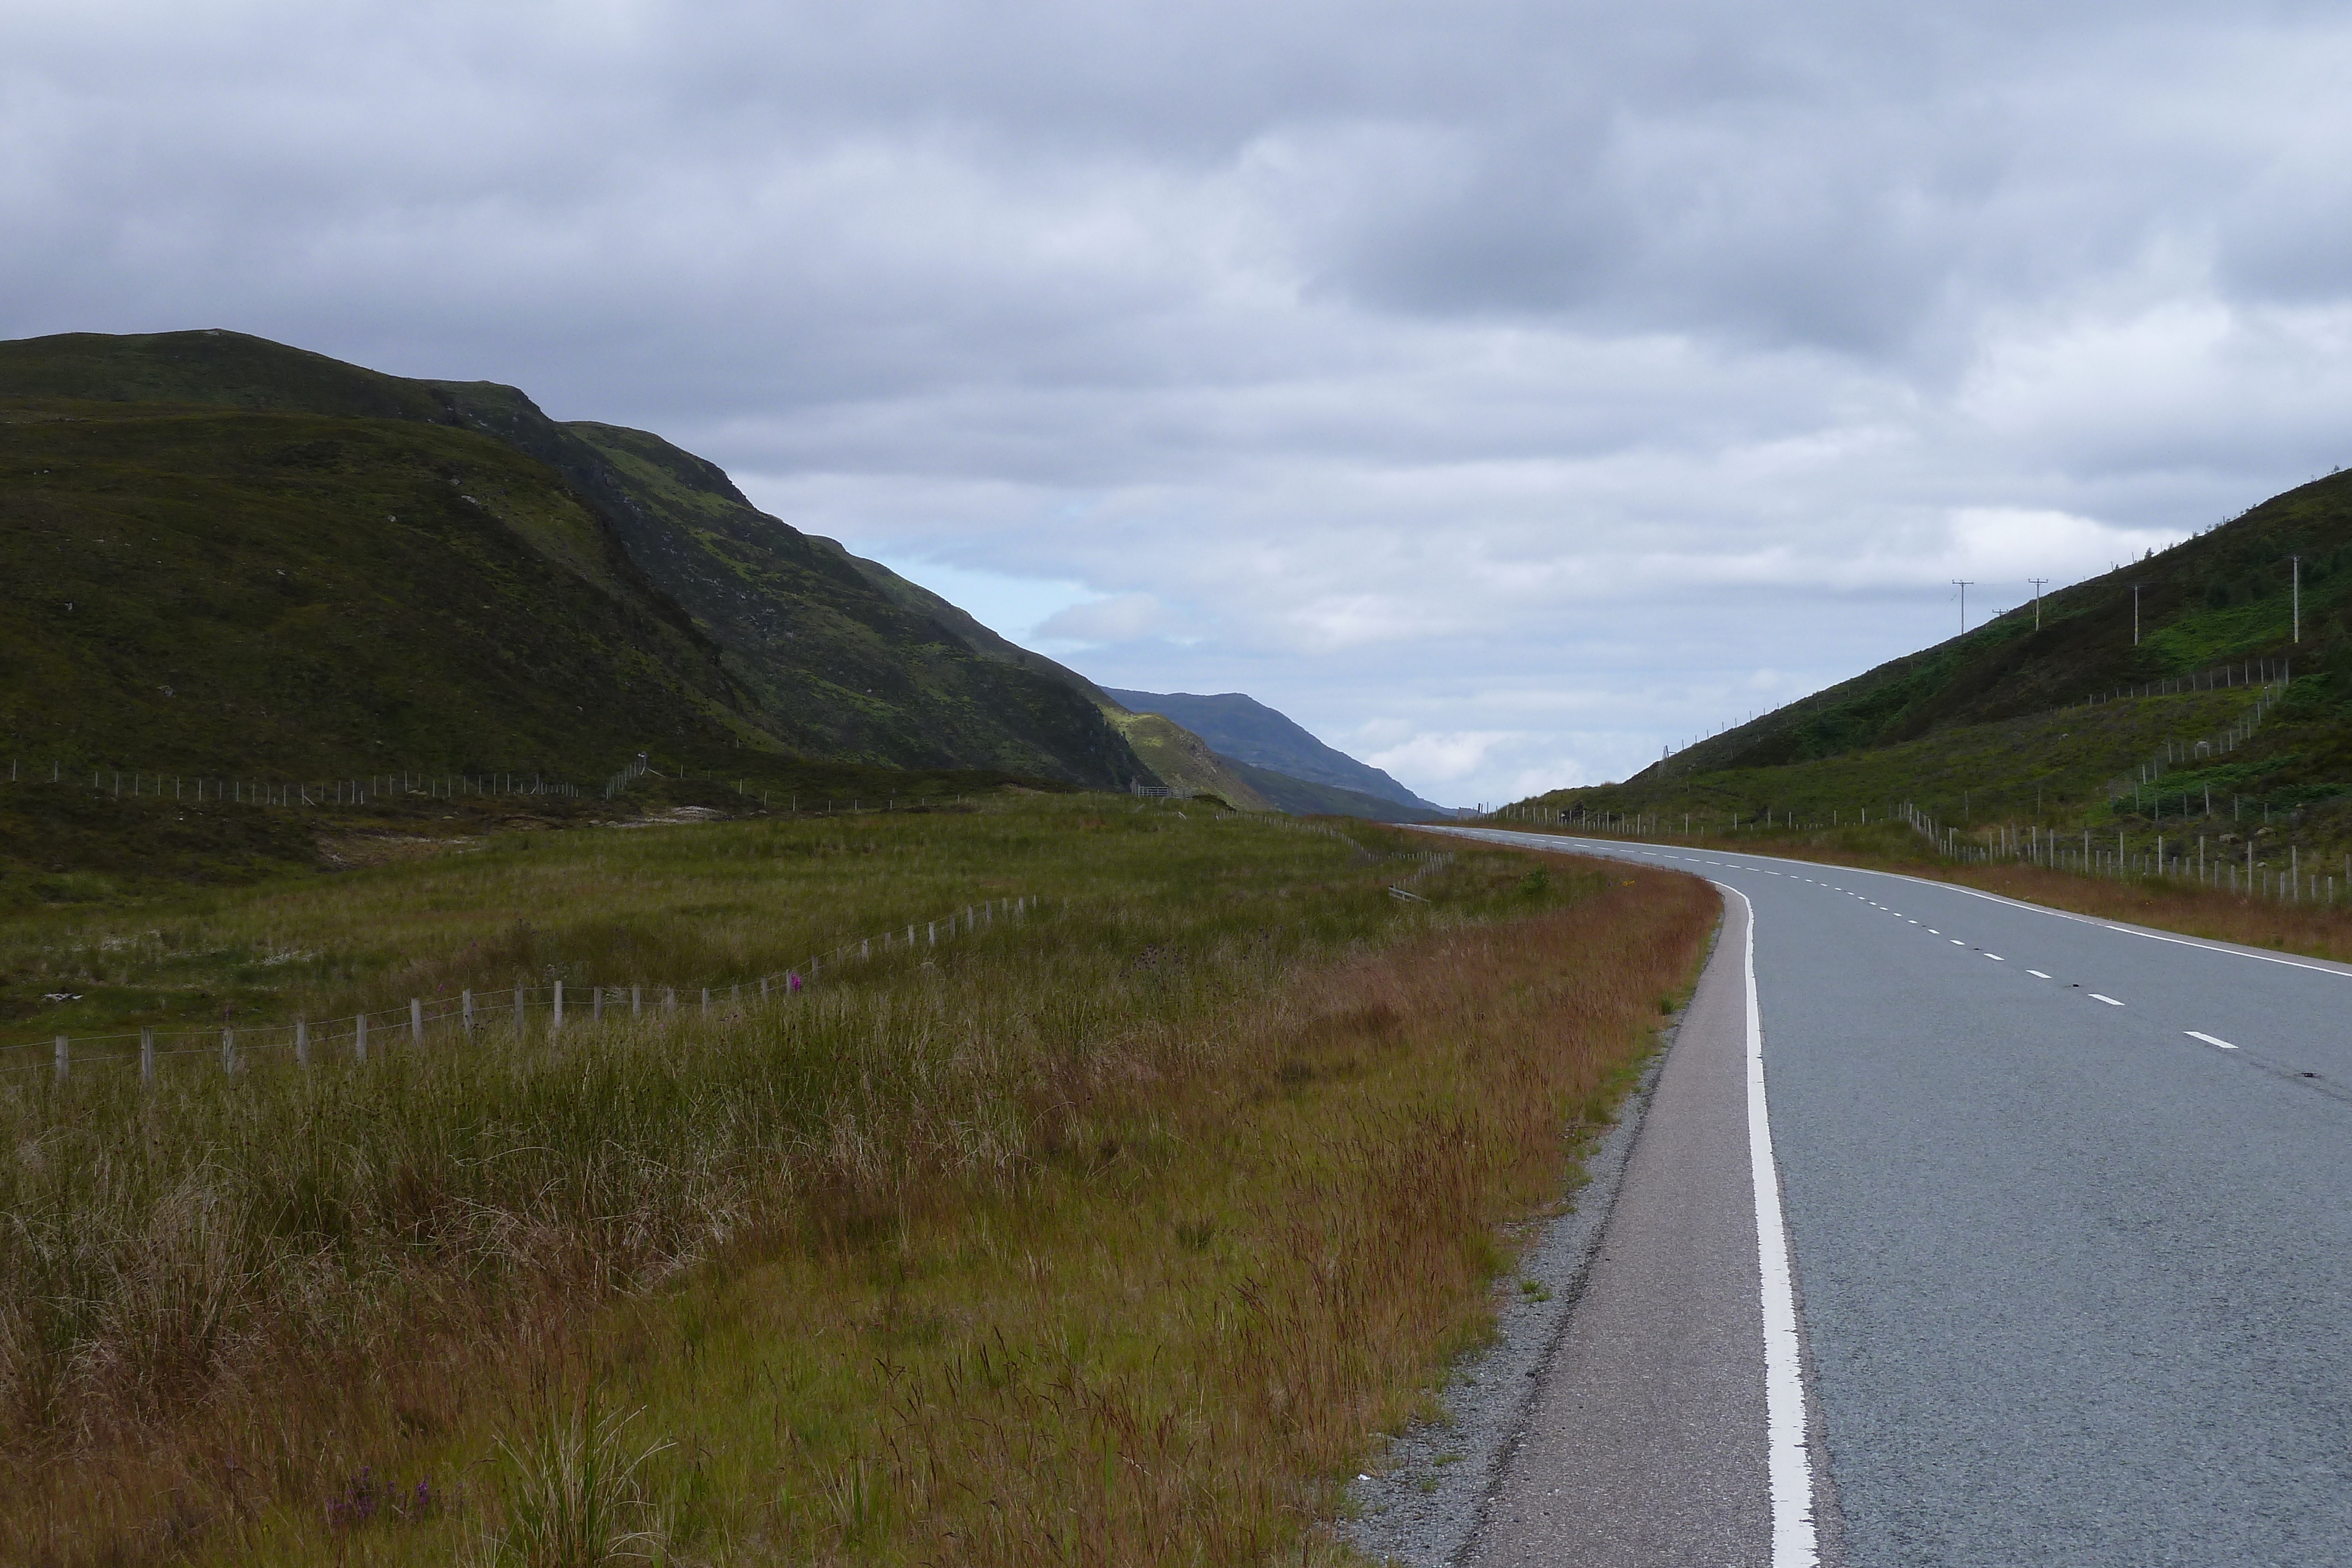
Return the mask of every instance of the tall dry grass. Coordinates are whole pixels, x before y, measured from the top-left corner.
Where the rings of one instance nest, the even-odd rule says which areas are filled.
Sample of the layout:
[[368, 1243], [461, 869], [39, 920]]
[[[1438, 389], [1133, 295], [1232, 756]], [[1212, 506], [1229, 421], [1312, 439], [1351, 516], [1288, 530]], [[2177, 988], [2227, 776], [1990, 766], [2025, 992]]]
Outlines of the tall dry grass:
[[[676, 1549], [690, 1558], [1244, 1561], [1298, 1534], [1372, 1427], [1399, 1419], [1434, 1357], [1475, 1331], [1497, 1218], [1547, 1197], [1566, 1157], [1562, 1124], [1591, 1115], [1696, 956], [1712, 895], [1675, 878], [1524, 880], [1512, 857], [1470, 855], [1407, 908], [1348, 847], [1266, 829], [1190, 824], [1164, 842], [1129, 841], [1131, 886], [809, 997], [711, 1020], [645, 1019], [507, 1051], [428, 1050], [350, 1071], [173, 1077], [151, 1094], [122, 1074], [8, 1089], [0, 1372], [12, 1485], [0, 1501], [0, 1547], [11, 1562], [449, 1560], [520, 1506], [488, 1458], [538, 1442], [549, 1387], [594, 1388], [678, 1444], [650, 1473]], [[1066, 859], [1090, 865], [1117, 852], [1065, 833]], [[401, 1506], [358, 1508], [399, 1472]]]

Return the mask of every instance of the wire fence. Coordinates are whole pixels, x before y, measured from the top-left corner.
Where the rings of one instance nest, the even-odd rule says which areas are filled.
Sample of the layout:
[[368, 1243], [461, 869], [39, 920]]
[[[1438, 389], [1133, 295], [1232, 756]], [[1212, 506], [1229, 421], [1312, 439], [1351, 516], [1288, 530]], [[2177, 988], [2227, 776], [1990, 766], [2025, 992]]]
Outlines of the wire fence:
[[[407, 771], [322, 780], [288, 780], [120, 769], [112, 767], [86, 767], [89, 791], [117, 799], [157, 798], [194, 803], [229, 803], [279, 807], [354, 806], [414, 795], [436, 799], [507, 796], [581, 798], [582, 787], [539, 773], [501, 772], [477, 774]], [[29, 765], [12, 758], [8, 769], [9, 783], [40, 782], [80, 786], [86, 765], [68, 767], [58, 761]]]
[[833, 972], [895, 952], [935, 949], [942, 941], [991, 928], [996, 919], [1024, 920], [1041, 906], [1033, 895], [1019, 895], [974, 903], [947, 915], [846, 942], [801, 966], [715, 986], [574, 985], [562, 980], [408, 999], [404, 1005], [321, 1020], [125, 1032], [0, 1044], [0, 1078], [47, 1071], [61, 1083], [78, 1071], [135, 1067], [150, 1084], [165, 1061], [215, 1061], [221, 1071], [235, 1074], [268, 1060], [307, 1068], [333, 1059], [362, 1063], [393, 1049], [420, 1047], [431, 1040], [524, 1039], [539, 1019], [551, 1035], [580, 1024], [694, 1009], [708, 1018], [715, 1006], [739, 1011], [746, 1004], [795, 997]]
[[2248, 686], [2284, 685], [2293, 679], [2292, 660], [2250, 660], [2215, 666], [2204, 671], [2138, 685], [2117, 686], [2107, 694], [2087, 694], [2081, 704], [2069, 706], [2087, 706], [2143, 697], [2179, 695]]
[[[2159, 755], [2137, 766], [2133, 774], [2117, 776], [2106, 785], [2110, 802], [2130, 794], [2138, 809], [2147, 810], [2151, 801], [2159, 816], [2165, 800], [2174, 792], [2160, 789], [2163, 773], [2178, 765], [2200, 765], [2230, 753], [2250, 738], [2285, 694], [2292, 678], [2290, 671], [2278, 679], [2257, 687], [2257, 695], [2243, 717], [2217, 735], [2192, 742], [2179, 742], [2167, 737]], [[2193, 796], [2182, 790], [2182, 816], [2197, 814], [2189, 803]], [[2205, 792], [2203, 815], [2212, 815], [2210, 789]]]
[[687, 772], [664, 775], [641, 753], [597, 786], [584, 786], [536, 772], [455, 773], [410, 770], [320, 781], [185, 774], [58, 761], [33, 763], [13, 758], [7, 764], [5, 782], [71, 785], [113, 800], [163, 799], [200, 804], [221, 803], [284, 808], [362, 807], [408, 800], [518, 797], [582, 800], [599, 795], [613, 800], [644, 777], [699, 780], [729, 790], [764, 810], [788, 811], [793, 816], [858, 814], [898, 810], [901, 798], [927, 806], [970, 802], [970, 794], [899, 796], [888, 793], [878, 802], [812, 794], [805, 809], [797, 793], [750, 787], [754, 780]]
[[2284, 845], [2289, 864], [2280, 868], [2258, 858], [2259, 847], [2252, 838], [2229, 834], [2224, 843], [2215, 834], [2153, 831], [2101, 833], [2085, 829], [2063, 832], [2038, 827], [1994, 829], [1990, 840], [1974, 839], [1906, 804], [1903, 819], [1948, 858], [1964, 863], [2027, 863], [2062, 872], [2116, 879], [2147, 878], [2190, 883], [2230, 894], [2268, 898], [2283, 903], [2335, 904], [2352, 897], [2352, 852], [2342, 856], [2341, 878], [2315, 859], [2313, 869], [2303, 868], [2301, 846]]

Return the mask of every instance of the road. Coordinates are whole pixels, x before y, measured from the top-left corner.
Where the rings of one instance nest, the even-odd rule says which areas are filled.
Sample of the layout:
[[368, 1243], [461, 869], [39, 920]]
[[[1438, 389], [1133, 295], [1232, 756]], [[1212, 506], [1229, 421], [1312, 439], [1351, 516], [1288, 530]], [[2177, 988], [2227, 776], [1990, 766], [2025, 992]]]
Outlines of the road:
[[[1644, 1122], [1594, 1266], [1469, 1554], [1479, 1563], [2051, 1564], [2347, 1564], [2352, 1546], [2352, 968], [2128, 927], [1910, 878], [1746, 854], [1459, 829], [1495, 842], [1631, 858], [1708, 877], [1727, 890], [1727, 929]], [[1802, 1393], [1771, 1385], [1774, 1255], [1788, 1260]]]

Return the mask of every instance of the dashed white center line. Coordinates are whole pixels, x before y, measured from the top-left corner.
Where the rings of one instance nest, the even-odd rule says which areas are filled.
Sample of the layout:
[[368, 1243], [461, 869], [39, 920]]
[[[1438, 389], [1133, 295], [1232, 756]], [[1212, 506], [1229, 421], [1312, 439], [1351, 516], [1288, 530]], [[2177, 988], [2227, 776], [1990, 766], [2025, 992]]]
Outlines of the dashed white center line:
[[2053, 977], [2042, 971], [2034, 969], [2030, 969], [2026, 972], [2038, 977], [2045, 978], [2052, 978]]
[[1983, 956], [1994, 961], [2005, 961], [2001, 955], [1989, 953], [1985, 953]]
[[2117, 999], [2100, 993], [2088, 993], [2091, 998], [2111, 1006], [2123, 1007], [2124, 1003]]
[[1933, 928], [1927, 928], [1929, 934], [1940, 935], [1940, 932]]
[[1948, 939], [1952, 945], [1960, 946], [1967, 945], [1959, 939]]
[[2189, 1037], [2223, 1050], [2234, 1051], [2240, 1049], [2236, 1045], [2201, 1031], [2187, 1030], [2183, 1032]]

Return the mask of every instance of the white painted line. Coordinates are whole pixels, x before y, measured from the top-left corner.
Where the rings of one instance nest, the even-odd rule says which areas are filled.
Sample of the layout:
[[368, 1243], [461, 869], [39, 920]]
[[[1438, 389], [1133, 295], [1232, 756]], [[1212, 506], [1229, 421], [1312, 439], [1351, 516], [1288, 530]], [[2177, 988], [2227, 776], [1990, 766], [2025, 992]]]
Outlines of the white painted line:
[[2087, 993], [2092, 998], [2112, 1006], [2122, 1007], [2124, 1003], [2116, 999], [2100, 993]]
[[2034, 969], [2028, 969], [2028, 973], [2036, 977], [2047, 979], [2053, 977], [2042, 971]]
[[1935, 928], [1927, 928], [1928, 934], [1940, 935], [1940, 932]]
[[1915, 925], [1918, 925], [1920, 923], [1916, 919], [1909, 919], [1907, 923]]
[[1967, 946], [1961, 939], [1948, 939], [1952, 945], [1960, 946]]
[[2187, 1030], [2183, 1032], [2192, 1038], [2223, 1050], [2234, 1051], [2240, 1049], [2236, 1045], [2204, 1032], [2194, 1030]]
[[1725, 893], [1740, 897], [1748, 915], [1744, 959], [1747, 1020], [1748, 1120], [1759, 1261], [1761, 1313], [1766, 1366], [1768, 1473], [1771, 1519], [1771, 1568], [1814, 1568], [1818, 1561], [1799, 1335], [1790, 1253], [1769, 1127], [1754, 955], [1755, 915], [1752, 904], [1738, 890], [1718, 883]]
[[2005, 961], [2002, 956], [1987, 952], [1983, 956], [1994, 961]]

